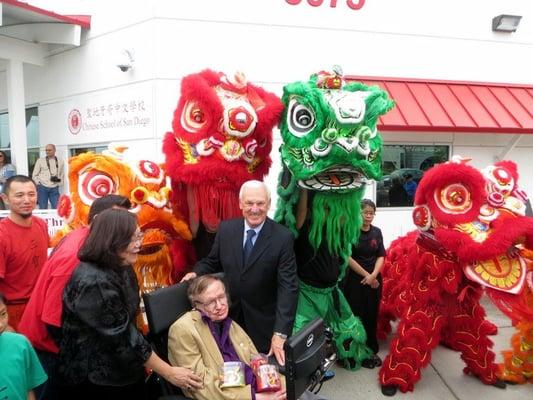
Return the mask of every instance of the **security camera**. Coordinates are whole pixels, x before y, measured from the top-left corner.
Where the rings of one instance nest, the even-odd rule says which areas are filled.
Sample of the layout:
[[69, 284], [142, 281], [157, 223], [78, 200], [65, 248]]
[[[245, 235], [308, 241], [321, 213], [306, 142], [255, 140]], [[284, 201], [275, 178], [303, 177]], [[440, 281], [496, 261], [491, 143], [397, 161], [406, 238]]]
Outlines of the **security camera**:
[[131, 64], [117, 64], [117, 66], [122, 72], [126, 72], [130, 69], [132, 68]]
[[131, 50], [124, 50], [121, 52], [121, 56], [118, 61], [117, 66], [122, 72], [126, 72], [130, 70], [133, 66], [134, 60], [133, 54]]

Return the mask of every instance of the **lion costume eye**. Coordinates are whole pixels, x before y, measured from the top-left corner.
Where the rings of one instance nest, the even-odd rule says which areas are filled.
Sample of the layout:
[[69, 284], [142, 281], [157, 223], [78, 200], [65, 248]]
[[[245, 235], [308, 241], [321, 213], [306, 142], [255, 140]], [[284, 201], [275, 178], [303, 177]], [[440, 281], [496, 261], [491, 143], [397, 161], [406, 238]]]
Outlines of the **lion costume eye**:
[[513, 177], [505, 168], [499, 167], [493, 167], [488, 169], [488, 173], [486, 177], [488, 178], [488, 188], [489, 192], [500, 192], [505, 195], [509, 194], [513, 190], [514, 186], [514, 181]]
[[313, 110], [304, 105], [299, 103], [297, 99], [291, 99], [289, 103], [287, 118], [288, 128], [293, 135], [297, 137], [302, 137], [312, 131], [315, 126], [315, 116]]
[[438, 207], [444, 212], [448, 214], [462, 214], [467, 212], [471, 209], [473, 204], [470, 191], [462, 184], [455, 183], [435, 191], [435, 201]]
[[78, 183], [78, 191], [80, 198], [84, 204], [91, 205], [93, 201], [109, 194], [115, 193], [117, 189], [115, 182], [109, 175], [101, 171], [95, 170], [90, 170], [81, 174]]
[[187, 102], [183, 109], [181, 117], [181, 124], [185, 130], [191, 133], [195, 133], [201, 129], [206, 123], [206, 118], [205, 114], [199, 105], [195, 102]]
[[142, 173], [144, 177], [151, 178], [156, 178], [160, 177], [161, 171], [160, 167], [155, 163], [151, 161], [147, 160], [141, 160], [139, 163], [139, 168]]

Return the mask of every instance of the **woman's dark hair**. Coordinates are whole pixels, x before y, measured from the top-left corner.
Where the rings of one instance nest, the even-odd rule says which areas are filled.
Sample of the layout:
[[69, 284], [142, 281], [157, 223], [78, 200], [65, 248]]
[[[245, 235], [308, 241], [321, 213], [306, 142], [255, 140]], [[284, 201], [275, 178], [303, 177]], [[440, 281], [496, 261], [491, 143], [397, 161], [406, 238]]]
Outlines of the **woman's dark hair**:
[[9, 164], [10, 162], [10, 158], [6, 152], [2, 150], [0, 150], [0, 154], [2, 154], [4, 158], [3, 159], [3, 164]]
[[90, 225], [96, 216], [106, 209], [117, 208], [130, 209], [132, 205], [129, 199], [121, 195], [109, 194], [95, 200], [92, 204], [89, 211], [88, 218], [88, 224]]
[[376, 206], [374, 202], [372, 200], [368, 199], [363, 199], [361, 203], [361, 209], [363, 209], [366, 207], [371, 207], [375, 213], [376, 209]]
[[2, 304], [6, 305], [6, 302], [5, 297], [1, 291], [0, 294], [0, 304]]
[[137, 227], [137, 216], [124, 209], [112, 209], [103, 210], [94, 220], [91, 225], [89, 235], [77, 254], [80, 261], [90, 262], [97, 265], [102, 268], [118, 267], [124, 262], [119, 254], [127, 248], [131, 242]]

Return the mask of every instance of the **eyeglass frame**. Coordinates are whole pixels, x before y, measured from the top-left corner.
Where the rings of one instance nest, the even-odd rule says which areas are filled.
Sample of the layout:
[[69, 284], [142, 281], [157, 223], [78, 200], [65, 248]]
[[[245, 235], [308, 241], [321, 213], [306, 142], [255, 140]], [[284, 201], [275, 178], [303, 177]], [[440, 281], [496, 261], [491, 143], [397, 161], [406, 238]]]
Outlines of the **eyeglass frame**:
[[144, 234], [141, 230], [139, 233], [134, 234], [130, 243], [134, 243], [138, 242], [142, 243], [142, 242], [144, 238]]
[[200, 305], [206, 309], [206, 310], [211, 312], [215, 310], [216, 304], [220, 302], [221, 305], [229, 305], [229, 299], [227, 293], [224, 293], [223, 297], [222, 295], [221, 295], [208, 302], [204, 303], [196, 300], [194, 304]]

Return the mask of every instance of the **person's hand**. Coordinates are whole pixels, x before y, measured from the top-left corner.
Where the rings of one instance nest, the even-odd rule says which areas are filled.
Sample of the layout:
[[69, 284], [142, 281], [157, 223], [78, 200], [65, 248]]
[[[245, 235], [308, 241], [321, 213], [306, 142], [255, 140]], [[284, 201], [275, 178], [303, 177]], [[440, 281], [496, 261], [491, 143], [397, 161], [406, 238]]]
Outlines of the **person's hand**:
[[376, 275], [374, 275], [373, 273], [366, 276], [366, 277], [361, 280], [361, 284], [365, 285], [369, 285], [372, 286], [373, 282], [377, 280], [376, 277], [377, 279]]
[[190, 280], [195, 279], [197, 276], [198, 275], [194, 272], [189, 272], [181, 279], [180, 283], [189, 281]]
[[370, 285], [372, 289], [377, 289], [380, 285], [379, 281], [376, 279], [370, 284], [372, 285]]
[[178, 367], [170, 367], [167, 373], [163, 377], [169, 382], [173, 385], [188, 390], [192, 390], [201, 389], [203, 386], [203, 380], [188, 368]]
[[274, 355], [277, 361], [280, 365], [285, 365], [285, 355], [283, 347], [284, 344], [286, 339], [284, 339], [278, 335], [274, 334], [271, 341], [271, 347], [268, 356]]
[[285, 388], [280, 390], [276, 392], [262, 393], [256, 393], [256, 400], [286, 400], [286, 392]]

